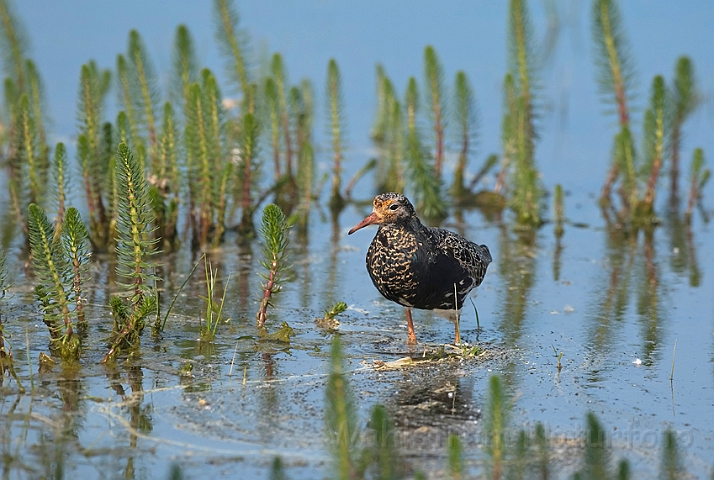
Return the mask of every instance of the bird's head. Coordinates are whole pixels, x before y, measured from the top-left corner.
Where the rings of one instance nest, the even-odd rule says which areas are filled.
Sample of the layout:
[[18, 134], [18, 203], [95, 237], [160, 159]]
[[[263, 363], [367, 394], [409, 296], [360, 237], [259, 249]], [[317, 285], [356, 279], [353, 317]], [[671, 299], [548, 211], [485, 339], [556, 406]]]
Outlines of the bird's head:
[[373, 204], [373, 212], [348, 232], [350, 235], [356, 231], [371, 224], [395, 224], [409, 221], [416, 216], [413, 205], [403, 194], [390, 192], [381, 194], [375, 197]]

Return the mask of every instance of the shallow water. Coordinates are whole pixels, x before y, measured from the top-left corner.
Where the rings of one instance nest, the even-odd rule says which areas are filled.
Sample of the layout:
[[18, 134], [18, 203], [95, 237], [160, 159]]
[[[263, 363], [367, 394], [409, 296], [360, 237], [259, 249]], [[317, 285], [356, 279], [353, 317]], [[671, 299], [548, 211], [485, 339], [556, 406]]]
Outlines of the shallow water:
[[[581, 20], [590, 6], [583, 4], [572, 29], [582, 43], [571, 57], [557, 57], [547, 71], [542, 139], [537, 155], [547, 188], [560, 181], [566, 191], [566, 234], [558, 242], [549, 223], [529, 238], [514, 232], [512, 223], [496, 221], [477, 211], [453, 212], [443, 225], [490, 247], [494, 260], [482, 286], [471, 295], [478, 308], [480, 331], [469, 301], [463, 311], [462, 337], [486, 350], [483, 356], [422, 363], [399, 370], [376, 370], [375, 362], [422, 355], [423, 344], [432, 350], [453, 340], [453, 325], [430, 312], [414, 312], [420, 347], [408, 348], [403, 308], [384, 300], [373, 287], [363, 263], [374, 230], [366, 229], [348, 237], [346, 232], [369, 212], [368, 207], [349, 206], [334, 224], [325, 211], [313, 210], [307, 239], [292, 238], [290, 274], [268, 315], [271, 331], [286, 321], [296, 331], [290, 345], [259, 340], [254, 324], [260, 290], [259, 244], [239, 248], [232, 232], [221, 249], [208, 254], [223, 281], [229, 276], [226, 312], [231, 322], [220, 326], [214, 344], [198, 341], [204, 289], [200, 268], [181, 295], [162, 336], [155, 339], [147, 327], [140, 350], [112, 366], [99, 365], [112, 324], [108, 306], [114, 269], [108, 257], [95, 258], [88, 310], [92, 330], [79, 368], [38, 367], [39, 352], [47, 352], [48, 334], [32, 298], [32, 284], [25, 276], [21, 239], [16, 235], [7, 254], [15, 285], [3, 320], [26, 395], [19, 394], [16, 382], [6, 378], [0, 390], [0, 441], [7, 478], [37, 478], [61, 465], [65, 475], [81, 478], [162, 478], [176, 462], [187, 478], [267, 478], [273, 458], [280, 454], [292, 479], [328, 477], [332, 458], [325, 442], [323, 411], [331, 337], [341, 336], [363, 428], [373, 404], [383, 403], [396, 423], [398, 444], [412, 468], [425, 470], [431, 479], [443, 477], [448, 433], [463, 437], [470, 473], [481, 474], [487, 460], [482, 418], [489, 375], [501, 374], [514, 401], [511, 417], [512, 436], [542, 421], [552, 441], [557, 476], [564, 478], [577, 469], [586, 411], [595, 411], [611, 437], [616, 458], [629, 458], [636, 478], [650, 478], [657, 472], [664, 429], [670, 427], [678, 433], [685, 466], [697, 477], [710, 472], [714, 432], [714, 354], [712, 281], [713, 259], [710, 227], [697, 212], [690, 237], [679, 218], [664, 217], [652, 237], [629, 241], [606, 227], [596, 203], [611, 143], [612, 129], [597, 100], [588, 58], [589, 26]], [[505, 12], [491, 10], [473, 19], [498, 41], [490, 53], [473, 52], [457, 40], [437, 47], [452, 71], [462, 57], [483, 89], [475, 88], [483, 118], [481, 152], [499, 149], [500, 88], [505, 54]], [[711, 48], [686, 41], [694, 33], [681, 31], [665, 40], [668, 58], [651, 58], [661, 45], [635, 25], [638, 11], [671, 18], [681, 30], [683, 22], [662, 3], [650, 9], [633, 2], [623, 11], [646, 73], [671, 71], [677, 54], [691, 53], [702, 74], [704, 92], [711, 92]], [[354, 119], [348, 169], [356, 170], [374, 153], [367, 139], [373, 104], [373, 70], [353, 72], [364, 58], [345, 46], [339, 64], [344, 67], [348, 122]], [[272, 26], [250, 3], [241, 10], [249, 27], [265, 29], [255, 35], [276, 36], [272, 45], [299, 50], [286, 58], [298, 78], [314, 59], [296, 31], [282, 37]], [[420, 75], [422, 47], [432, 39], [408, 31], [408, 40], [369, 62], [384, 61], [387, 71]], [[198, 257], [185, 250], [161, 258], [165, 309]], [[711, 152], [711, 109], [708, 103], [691, 122], [684, 159], [697, 141]], [[335, 333], [318, 328], [313, 321], [338, 300], [349, 304]], [[59, 108], [56, 136], [72, 135], [74, 105]], [[34, 37], [41, 16], [25, 4], [17, 6]], [[208, 50], [212, 33], [209, 17], [196, 36]], [[124, 40], [132, 23], [120, 17], [114, 27]], [[50, 55], [45, 33], [38, 33], [38, 56]], [[699, 22], [711, 17], [711, 7], [701, 3]], [[359, 200], [369, 200], [373, 192], [366, 179]], [[316, 2], [305, 15], [334, 7]], [[427, 22], [430, 10], [415, 14], [415, 22]], [[169, 54], [165, 49], [157, 63], [167, 69]], [[370, 18], [353, 17], [354, 31]], [[107, 46], [104, 50], [110, 65], [116, 52]], [[315, 40], [325, 58], [334, 53]], [[410, 9], [402, 5], [393, 12], [396, 18]], [[534, 7], [538, 26], [546, 17]], [[561, 371], [553, 349], [563, 353]], [[0, 203], [6, 204], [6, 188], [1, 188]], [[169, 49], [169, 39], [154, 44]], [[330, 160], [324, 152], [321, 168]]]

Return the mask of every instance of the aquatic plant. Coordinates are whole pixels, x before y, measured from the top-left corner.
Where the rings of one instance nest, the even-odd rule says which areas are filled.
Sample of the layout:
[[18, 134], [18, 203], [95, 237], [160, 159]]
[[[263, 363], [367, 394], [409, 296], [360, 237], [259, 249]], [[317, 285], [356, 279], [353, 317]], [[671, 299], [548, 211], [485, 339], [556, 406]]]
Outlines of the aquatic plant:
[[330, 367], [327, 387], [325, 393], [325, 413], [326, 431], [329, 445], [333, 453], [335, 476], [341, 480], [347, 480], [352, 479], [355, 471], [354, 445], [357, 439], [357, 423], [356, 408], [352, 391], [345, 375], [340, 337], [335, 336], [332, 342], [330, 358]]
[[333, 157], [332, 184], [329, 203], [330, 207], [333, 212], [339, 212], [344, 208], [345, 202], [340, 191], [341, 185], [341, 178], [343, 158], [343, 146], [342, 133], [344, 130], [344, 120], [342, 92], [340, 71], [336, 61], [331, 58], [328, 67], [327, 92], [329, 110], [328, 113], [330, 135], [332, 142]]
[[455, 140], [458, 146], [458, 161], [454, 173], [453, 181], [449, 193], [456, 199], [463, 199], [470, 191], [465, 184], [465, 175], [469, 157], [475, 145], [478, 123], [475, 96], [468, 78], [465, 72], [461, 71], [456, 73], [452, 105], [452, 113], [455, 132]]
[[171, 89], [171, 103], [177, 106], [176, 110], [186, 116], [186, 108], [190, 98], [190, 93], [191, 85], [199, 80], [199, 65], [195, 50], [194, 42], [190, 32], [186, 25], [182, 24], [177, 27], [174, 39], [172, 54]]
[[5, 374], [7, 373], [13, 377], [19, 385], [20, 393], [24, 393], [24, 389], [15, 371], [12, 352], [5, 342], [5, 335], [3, 319], [4, 309], [4, 304], [7, 293], [11, 285], [9, 279], [8, 271], [6, 265], [6, 256], [4, 248], [0, 247], [0, 386], [2, 386]]
[[257, 187], [262, 165], [258, 157], [259, 147], [260, 125], [256, 117], [250, 113], [245, 113], [240, 124], [239, 148], [240, 152], [238, 170], [241, 175], [241, 185], [240, 192], [242, 216], [238, 229], [243, 242], [255, 237], [255, 228], [253, 220], [253, 215], [258, 206], [254, 193]]
[[377, 106], [375, 119], [370, 134], [371, 138], [378, 146], [382, 146], [387, 134], [387, 126], [389, 113], [389, 109], [387, 105], [387, 78], [384, 67], [381, 63], [377, 63], [375, 68], [376, 78], [376, 86]]
[[667, 100], [666, 86], [663, 78], [657, 74], [653, 80], [649, 106], [645, 113], [644, 122], [644, 157], [643, 173], [648, 175], [644, 197], [639, 208], [639, 215], [654, 215], [654, 205], [657, 183], [664, 160], [667, 139], [670, 131], [669, 120], [667, 109]]
[[285, 470], [283, 464], [281, 457], [276, 456], [273, 461], [271, 468], [270, 475], [270, 480], [287, 480], [288, 478], [284, 470]]
[[267, 271], [261, 275], [265, 281], [262, 288], [262, 296], [259, 309], [256, 315], [258, 327], [262, 329], [267, 318], [267, 308], [274, 294], [279, 293], [281, 286], [282, 274], [287, 267], [286, 261], [289, 238], [288, 234], [289, 226], [284, 214], [276, 204], [269, 204], [264, 208], [260, 233], [263, 243], [261, 264]]
[[662, 480], [674, 480], [682, 478], [687, 478], [688, 474], [682, 464], [677, 443], [677, 434], [670, 428], [664, 431], [662, 436], [663, 444], [662, 452], [660, 462], [660, 468], [659, 475]]
[[435, 142], [434, 155], [434, 169], [437, 179], [441, 179], [442, 169], [444, 158], [445, 127], [448, 116], [448, 112], [446, 108], [446, 93], [444, 83], [444, 78], [443, 67], [433, 46], [430, 45], [425, 47], [424, 56], [424, 72], [426, 88], [427, 108], [428, 116], [431, 122]]
[[214, 340], [218, 325], [222, 322], [226, 321], [223, 317], [223, 311], [228, 285], [230, 281], [230, 275], [226, 280], [220, 302], [215, 298], [217, 277], [218, 277], [218, 268], [214, 270], [210, 261], [204, 255], [204, 265], [206, 284], [206, 295], [200, 297], [206, 302], [206, 309], [204, 318], [200, 330], [200, 337], [202, 341], [210, 342]]
[[422, 136], [417, 124], [417, 116], [419, 108], [419, 94], [415, 77], [410, 77], [406, 93], [407, 123], [406, 162], [410, 175], [410, 185], [413, 190], [417, 208], [428, 220], [439, 221], [446, 217], [446, 206], [441, 191], [441, 182], [439, 177], [435, 175], [434, 167], [431, 162], [430, 156], [423, 145]]
[[234, 6], [232, 0], [214, 0], [214, 13], [216, 25], [216, 38], [226, 60], [226, 70], [230, 78], [239, 85], [242, 93], [242, 102], [244, 111], [253, 113], [255, 100], [251, 95], [249, 68], [246, 61], [246, 47], [247, 39], [245, 35], [239, 28], [239, 22], [240, 18], [237, 10]]
[[[614, 143], [622, 142], [625, 138], [624, 131], [630, 129], [630, 114], [628, 103], [634, 87], [634, 66], [629, 54], [629, 47], [625, 36], [620, 13], [616, 0], [594, 0], [592, 10], [593, 25], [592, 29], [596, 52], [597, 79], [599, 92], [605, 103], [609, 105], [615, 105], [620, 132]], [[614, 158], [600, 196], [600, 203], [607, 206], [611, 201], [611, 191], [619, 175], [623, 173], [621, 165]], [[627, 157], [634, 157], [634, 145], [626, 144], [615, 148], [627, 150], [623, 154]]]
[[86, 247], [87, 237], [86, 230], [77, 210], [73, 208], [69, 209], [63, 223], [60, 241], [55, 241], [55, 229], [42, 208], [33, 203], [29, 207], [28, 221], [33, 270], [38, 280], [35, 291], [43, 311], [43, 319], [50, 331], [50, 349], [64, 360], [69, 361], [78, 359], [81, 352], [81, 340], [75, 329], [75, 320], [80, 319], [84, 324], [84, 318], [81, 308], [82, 299], [81, 295], [82, 273], [86, 267], [88, 256]]
[[117, 148], [116, 177], [120, 199], [118, 207], [117, 246], [117, 275], [121, 280], [117, 285], [124, 290], [121, 296], [113, 296], [110, 301], [114, 318], [114, 326], [108, 351], [102, 359], [102, 363], [112, 360], [124, 349], [136, 346], [145, 325], [146, 318], [153, 313], [158, 315], [156, 293], [156, 283], [159, 279], [153, 272], [156, 264], [149, 259], [157, 252], [153, 249], [160, 239], [152, 238], [154, 216], [149, 202], [147, 183], [136, 159], [125, 143], [121, 143]]
[[24, 27], [18, 19], [11, 5], [8, 0], [0, 0], [0, 45], [4, 53], [3, 58], [3, 71], [21, 92], [25, 89], [25, 77], [24, 62], [27, 57], [28, 43], [28, 38], [26, 33]]
[[611, 469], [611, 455], [610, 446], [607, 440], [607, 435], [594, 413], [588, 412], [586, 419], [585, 447], [582, 460], [583, 465], [580, 471], [574, 475], [574, 479], [579, 480], [593, 480], [607, 478], [613, 478], [624, 479], [629, 478], [629, 465], [626, 460], [622, 460], [618, 465], [618, 472], [615, 476]]
[[101, 135], [104, 100], [110, 84], [110, 74], [108, 70], [100, 71], [95, 62], [91, 61], [81, 67], [77, 114], [80, 127], [80, 132], [77, 142], [77, 157], [83, 178], [89, 219], [89, 231], [92, 244], [96, 250], [105, 250], [109, 242], [109, 222], [102, 193], [107, 177], [112, 174], [109, 170], [107, 164], [102, 162], [104, 158], [101, 152]]
[[280, 124], [283, 137], [283, 143], [285, 150], [284, 174], [289, 178], [293, 179], [293, 171], [292, 164], [294, 153], [290, 124], [289, 114], [287, 106], [287, 84], [288, 86], [287, 74], [281, 53], [275, 53], [272, 58], [270, 67], [272, 76], [275, 82], [276, 97], [277, 97], [280, 115]]
[[536, 469], [538, 477], [544, 480], [550, 478], [550, 458], [551, 446], [544, 426], [541, 422], [537, 422], [535, 429], [535, 455]]
[[203, 245], [212, 240], [216, 244], [220, 242], [225, 231], [225, 210], [227, 190], [227, 184], [232, 168], [227, 160], [224, 134], [223, 113], [220, 103], [220, 94], [215, 77], [207, 68], [202, 73], [202, 84], [194, 83], [191, 88], [190, 99], [185, 128], [185, 135], [187, 158], [188, 182], [193, 186], [189, 189], [191, 216], [191, 224], [193, 228], [193, 247]]
[[673, 84], [669, 89], [671, 93], [673, 110], [670, 138], [671, 159], [670, 174], [670, 197], [673, 202], [678, 202], [680, 163], [679, 159], [682, 140], [682, 129], [685, 122], [701, 103], [702, 96], [698, 89], [691, 58], [682, 55], [678, 60], [675, 69]]
[[43, 81], [37, 68], [32, 60], [28, 58], [25, 61], [27, 76], [27, 94], [34, 124], [34, 128], [37, 134], [38, 162], [42, 165], [47, 165], [49, 162], [49, 147], [47, 143], [45, 126], [46, 107], [45, 109], [46, 102], [44, 90]]
[[510, 409], [510, 401], [505, 395], [500, 378], [494, 375], [489, 380], [489, 385], [486, 410], [485, 427], [489, 441], [486, 450], [490, 458], [491, 476], [494, 480], [502, 478], [504, 471], [504, 463], [507, 453], [506, 434]]
[[134, 100], [135, 96], [141, 94], [136, 91], [136, 87], [130, 75], [130, 67], [125, 55], [119, 54], [117, 57], [116, 67], [118, 84], [119, 88], [118, 90], [119, 104], [122, 109], [123, 114], [121, 125], [117, 121], [121, 141], [135, 149], [144, 142], [140, 134], [140, 126]]
[[447, 438], [447, 447], [448, 469], [450, 475], [453, 480], [461, 480], [464, 472], [463, 445], [458, 435], [451, 434]]
[[338, 315], [344, 312], [347, 308], [347, 304], [344, 302], [336, 302], [329, 310], [325, 311], [323, 318], [325, 320], [333, 320]]
[[279, 179], [282, 175], [282, 169], [280, 157], [281, 149], [281, 127], [280, 104], [275, 80], [271, 77], [265, 78], [265, 98], [267, 111], [268, 123], [270, 127], [270, 135], [274, 169], [274, 178]]
[[563, 192], [562, 185], [558, 184], [555, 186], [554, 203], [555, 228], [554, 230], [556, 238], [561, 238], [564, 233], [563, 220], [564, 222], [564, 207]]
[[306, 232], [309, 218], [309, 214], [313, 200], [314, 192], [314, 178], [315, 164], [313, 148], [311, 142], [304, 142], [298, 160], [297, 182], [299, 201], [297, 211], [293, 215], [297, 215], [297, 224], [302, 232]]
[[377, 404], [372, 408], [369, 422], [370, 438], [363, 443], [359, 459], [355, 459], [356, 467], [353, 478], [373, 478], [377, 480], [392, 480], [403, 478], [407, 470], [395, 440], [395, 433], [392, 421], [388, 414], [387, 410], [383, 405]]
[[159, 139], [158, 169], [149, 177], [151, 182], [149, 189], [156, 220], [156, 237], [160, 237], [163, 241], [162, 246], [165, 251], [177, 250], [180, 243], [177, 229], [180, 200], [179, 136], [174, 115], [174, 110], [170, 102], [166, 102], [164, 106], [162, 127]]
[[69, 273], [68, 277], [71, 282], [71, 293], [70, 298], [75, 304], [75, 310], [79, 334], [87, 333], [88, 325], [84, 311], [83, 284], [87, 278], [91, 254], [88, 231], [77, 209], [71, 206], [63, 218], [60, 237], [69, 265]]
[[541, 203], [542, 189], [534, 158], [534, 145], [536, 137], [534, 122], [535, 114], [533, 86], [536, 82], [536, 68], [533, 50], [534, 40], [526, 0], [511, 0], [509, 4], [508, 40], [509, 44], [509, 73], [506, 78], [505, 86], [506, 92], [506, 113], [504, 119], [504, 143], [508, 148], [504, 147], [504, 165], [508, 165], [512, 175], [509, 203], [516, 214], [518, 222], [525, 225], [538, 226], [541, 222]]
[[51, 179], [52, 184], [57, 188], [52, 188], [51, 208], [56, 212], [55, 235], [55, 239], [59, 237], [65, 214], [67, 199], [67, 188], [68, 182], [66, 160], [66, 150], [64, 144], [60, 142], [56, 145], [52, 164]]
[[705, 159], [703, 150], [700, 148], [694, 149], [690, 170], [690, 185], [687, 208], [685, 214], [685, 219], [687, 223], [691, 223], [691, 218], [695, 204], [701, 200], [701, 193], [703, 188], [711, 177], [711, 171], [705, 167]]
[[[127, 55], [130, 67], [128, 71], [131, 99], [134, 103], [137, 124], [148, 132], [150, 165], [150, 171], [155, 174], [158, 169], [158, 147], [156, 113], [159, 103], [159, 97], [158, 82], [155, 70], [141, 36], [137, 30], [130, 30], [129, 37]], [[138, 145], [133, 146], [137, 149]]]

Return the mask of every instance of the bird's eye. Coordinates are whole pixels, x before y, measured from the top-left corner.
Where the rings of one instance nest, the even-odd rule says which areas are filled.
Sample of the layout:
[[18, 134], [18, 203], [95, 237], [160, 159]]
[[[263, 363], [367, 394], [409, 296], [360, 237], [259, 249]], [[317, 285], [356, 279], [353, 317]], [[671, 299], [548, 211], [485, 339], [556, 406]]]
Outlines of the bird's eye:
[[399, 205], [395, 203], [394, 203], [389, 206], [389, 208], [390, 210], [395, 211], [399, 208]]

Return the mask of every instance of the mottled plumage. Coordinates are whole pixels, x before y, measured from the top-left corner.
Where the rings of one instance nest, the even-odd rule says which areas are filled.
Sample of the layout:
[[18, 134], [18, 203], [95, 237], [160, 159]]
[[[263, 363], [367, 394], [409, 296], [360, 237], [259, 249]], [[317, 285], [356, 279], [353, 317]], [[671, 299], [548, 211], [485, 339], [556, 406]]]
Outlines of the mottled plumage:
[[[375, 223], [379, 224], [379, 228], [369, 248], [366, 259], [367, 269], [375, 286], [384, 297], [408, 308], [453, 310], [461, 308], [467, 294], [481, 284], [492, 259], [487, 246], [475, 244], [450, 231], [424, 226], [417, 217], [413, 206], [404, 195], [396, 193], [386, 193], [375, 197], [373, 212], [349, 232], [350, 234], [363, 227]], [[410, 324], [410, 340], [416, 341]], [[408, 319], [411, 325], [411, 316], [408, 310]]]

